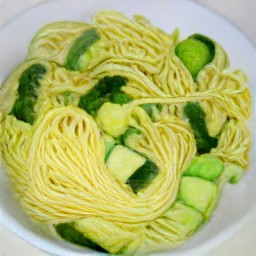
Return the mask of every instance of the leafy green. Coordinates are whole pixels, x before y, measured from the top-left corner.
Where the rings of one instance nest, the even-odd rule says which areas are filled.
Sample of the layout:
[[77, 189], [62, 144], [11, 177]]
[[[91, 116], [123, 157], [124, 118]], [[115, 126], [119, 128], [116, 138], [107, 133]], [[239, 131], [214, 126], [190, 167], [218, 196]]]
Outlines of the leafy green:
[[38, 88], [40, 85], [40, 81], [44, 76], [45, 75], [47, 70], [46, 69], [43, 65], [39, 64], [33, 64], [24, 71], [21, 75], [19, 79], [18, 95], [19, 95], [13, 106], [11, 113], [13, 115], [18, 119], [28, 123], [33, 124], [35, 118], [34, 109], [34, 105], [36, 102], [38, 95], [37, 97], [37, 92]]
[[93, 242], [84, 236], [82, 233], [75, 229], [75, 228], [72, 223], [65, 223], [56, 225], [55, 224], [55, 228], [58, 234], [64, 239], [69, 242], [83, 246], [85, 246], [98, 251], [105, 252], [107, 252], [105, 250], [98, 245]]
[[215, 54], [215, 46], [213, 42], [208, 38], [202, 35], [198, 34], [194, 34], [185, 40], [180, 43], [176, 46], [175, 51], [176, 55], [180, 58], [183, 63], [187, 68], [191, 74], [195, 81], [199, 72], [199, 71], [203, 69], [205, 65], [209, 64], [213, 59]]
[[211, 149], [216, 147], [219, 139], [209, 136], [205, 120], [205, 114], [199, 103], [195, 102], [189, 102], [185, 105], [184, 109], [184, 113], [188, 118], [196, 140], [197, 149], [199, 154], [208, 153]]
[[[80, 97], [79, 103], [78, 106], [83, 109], [87, 112], [92, 115], [95, 115], [97, 111], [103, 104], [111, 99], [110, 94], [117, 90], [118, 90], [128, 82], [128, 81], [125, 77], [117, 76], [109, 77], [111, 76], [107, 76], [101, 79], [100, 79], [98, 83], [86, 94]], [[124, 104], [125, 99], [123, 95], [121, 100], [120, 96], [116, 95], [115, 98], [116, 101], [120, 100]], [[126, 95], [129, 97], [131, 96]], [[112, 96], [113, 98], [113, 93]], [[127, 102], [127, 97], [126, 100]]]
[[147, 160], [144, 164], [131, 175], [128, 179], [126, 183], [127, 184], [132, 188], [134, 193], [138, 193], [141, 189], [145, 188], [157, 175], [159, 171], [158, 168], [152, 161], [148, 160]]
[[74, 71], [78, 71], [79, 69], [79, 59], [83, 53], [87, 51], [94, 43], [100, 39], [100, 35], [97, 33], [96, 29], [92, 28], [85, 31], [77, 38], [71, 47], [69, 51], [65, 61], [64, 66], [66, 69]]

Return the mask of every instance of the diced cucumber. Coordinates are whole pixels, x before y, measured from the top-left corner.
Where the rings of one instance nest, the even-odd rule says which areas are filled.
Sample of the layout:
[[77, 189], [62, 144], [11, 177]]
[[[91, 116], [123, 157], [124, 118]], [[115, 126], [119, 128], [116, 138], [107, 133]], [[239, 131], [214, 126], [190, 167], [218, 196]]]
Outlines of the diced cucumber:
[[112, 137], [104, 133], [103, 135], [105, 143], [105, 155], [104, 159], [105, 161], [106, 162], [108, 158], [116, 143], [115, 139]]
[[220, 180], [224, 180], [224, 181], [228, 180], [231, 184], [235, 184], [238, 183], [243, 176], [245, 172], [244, 171], [240, 166], [234, 164], [228, 163], [229, 164], [225, 164], [223, 173], [220, 177]]
[[126, 183], [127, 179], [138, 169], [146, 162], [146, 158], [145, 158], [131, 150], [121, 145], [116, 145], [113, 149], [107, 161], [107, 165], [109, 169], [116, 179], [117, 178], [121, 183]]
[[35, 115], [34, 106], [37, 100], [38, 96], [38, 89], [40, 86], [41, 79], [43, 79], [47, 72], [47, 70], [45, 66], [38, 63], [32, 65], [25, 70], [24, 70], [19, 79], [18, 96], [18, 97], [15, 102], [11, 112], [10, 114], [14, 115], [18, 120], [21, 120], [27, 123], [33, 124], [34, 121], [36, 117]]
[[132, 187], [134, 193], [136, 193], [140, 191], [142, 189], [148, 186], [151, 181], [156, 177], [159, 171], [158, 168], [152, 161], [148, 160], [145, 163], [130, 176], [126, 183]]
[[136, 149], [135, 148], [139, 139], [143, 136], [140, 130], [134, 127], [129, 127], [125, 132], [124, 134], [120, 135], [117, 139], [119, 144], [125, 145], [126, 146], [132, 149]]
[[180, 202], [176, 201], [163, 215], [163, 217], [168, 219], [168, 224], [170, 225], [171, 229], [174, 229], [176, 233], [178, 233], [180, 238], [185, 239], [187, 238], [196, 231], [203, 222], [204, 220], [202, 214], [198, 211]]
[[72, 45], [69, 51], [64, 64], [64, 67], [69, 70], [75, 71], [79, 71], [79, 60], [82, 55], [97, 41], [100, 39], [100, 36], [95, 28], [90, 28], [92, 29], [88, 29], [81, 34], [75, 41]]
[[78, 106], [82, 109], [86, 111], [88, 113], [94, 116], [95, 116], [97, 112], [102, 105], [109, 100], [109, 97], [112, 92], [119, 89], [123, 86], [125, 86], [128, 81], [125, 77], [119, 76], [106, 76], [101, 79], [98, 82], [90, 91], [80, 97], [79, 103]]
[[180, 186], [179, 190], [178, 199], [183, 202], [187, 205], [192, 207], [198, 210], [203, 213], [207, 212], [207, 210], [211, 205], [214, 200], [214, 199], [218, 194], [218, 189], [215, 183], [196, 177], [192, 177], [186, 176], [181, 178]]
[[110, 93], [109, 98], [110, 102], [113, 103], [119, 104], [121, 105], [126, 104], [132, 101], [133, 99], [132, 97], [126, 94], [122, 91], [121, 90], [120, 88], [114, 90]]
[[94, 241], [103, 248], [107, 250], [110, 255], [120, 255], [120, 251], [126, 248], [127, 244], [129, 244], [137, 239], [142, 239], [141, 232], [140, 230], [133, 230], [125, 228], [125, 223], [123, 223], [123, 226], [113, 221], [108, 220], [104, 218], [96, 217], [90, 217], [75, 221], [75, 225], [76, 229], [83, 233], [87, 237]]
[[180, 58], [183, 63], [187, 68], [191, 74], [195, 81], [199, 71], [203, 69], [205, 65], [209, 64], [213, 59], [215, 52], [215, 46], [213, 42], [208, 38], [202, 35], [196, 34], [191, 36], [187, 39], [183, 41], [176, 46], [175, 51], [176, 55]]
[[218, 139], [209, 135], [206, 123], [204, 110], [203, 110], [198, 102], [188, 102], [184, 107], [184, 112], [187, 117], [189, 120], [190, 125], [192, 129], [196, 140], [196, 144], [197, 148], [199, 154], [209, 153], [211, 149], [216, 147], [218, 143]]
[[65, 223], [61, 224], [55, 225], [55, 228], [58, 234], [64, 239], [69, 242], [83, 246], [88, 247], [95, 250], [103, 252], [107, 252], [105, 250], [89, 239], [84, 236], [83, 233], [82, 233], [76, 229], [73, 223]]
[[99, 126], [102, 130], [115, 137], [117, 137], [125, 132], [128, 127], [130, 117], [131, 109], [125, 105], [122, 106], [118, 104], [113, 104], [109, 102], [105, 102], [98, 111], [97, 115], [96, 120]]
[[196, 176], [211, 181], [215, 181], [219, 176], [222, 173], [224, 166], [221, 160], [216, 157], [208, 155], [202, 155], [194, 158], [188, 167], [183, 174], [185, 176]]
[[155, 104], [149, 103], [145, 103], [147, 104], [142, 104], [141, 106], [147, 113], [151, 119], [151, 120], [155, 122], [157, 119], [157, 118], [162, 110], [163, 109], [163, 105], [159, 103]]

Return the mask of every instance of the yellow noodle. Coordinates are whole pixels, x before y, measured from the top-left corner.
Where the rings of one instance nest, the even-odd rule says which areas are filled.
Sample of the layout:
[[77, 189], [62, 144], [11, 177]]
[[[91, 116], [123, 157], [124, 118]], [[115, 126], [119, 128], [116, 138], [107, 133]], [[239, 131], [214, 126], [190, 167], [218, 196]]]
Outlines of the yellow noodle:
[[[75, 222], [77, 229], [93, 240], [101, 239], [109, 253], [122, 253], [149, 252], [170, 248], [185, 241], [188, 237], [172, 227], [173, 220], [168, 211], [176, 199], [182, 174], [196, 154], [196, 144], [194, 136], [182, 109], [186, 102], [199, 102], [206, 115], [207, 127], [211, 136], [219, 136], [217, 147], [212, 149], [209, 154], [217, 157], [224, 162], [238, 165], [246, 170], [248, 166], [248, 154], [250, 147], [250, 132], [245, 122], [250, 117], [251, 99], [245, 75], [240, 71], [230, 71], [227, 53], [216, 43], [214, 60], [199, 72], [197, 83], [182, 62], [175, 54], [174, 49], [179, 40], [177, 30], [170, 34], [152, 26], [148, 20], [141, 16], [137, 16], [132, 20], [115, 11], [104, 11], [97, 14], [92, 25], [78, 22], [60, 22], [47, 25], [38, 32], [31, 42], [27, 59], [6, 80], [0, 91], [1, 136], [0, 140], [2, 157], [5, 169], [11, 177], [12, 184], [23, 208], [30, 217], [39, 222], [54, 224], [69, 222]], [[78, 107], [79, 98], [93, 88], [101, 78], [114, 75], [126, 77], [129, 83], [121, 89], [135, 99], [127, 105], [131, 113], [129, 123], [141, 130], [143, 135], [136, 145], [136, 150], [154, 162], [159, 169], [159, 175], [145, 188], [135, 195], [130, 187], [114, 178], [104, 162], [105, 144], [102, 133], [93, 117]], [[23, 71], [35, 63], [45, 65], [47, 72], [38, 91], [38, 98], [34, 109], [37, 117], [33, 125], [20, 121], [10, 114], [13, 105], [18, 95], [19, 79]], [[100, 35], [100, 40], [89, 51], [91, 62], [79, 71], [69, 71], [63, 67], [66, 56], [72, 44], [87, 28], [95, 28]], [[143, 109], [137, 106], [148, 103], [164, 104], [160, 113], [155, 107], [157, 121], [153, 122]], [[71, 100], [68, 104], [64, 101], [65, 93], [70, 93]], [[113, 231], [114, 235], [108, 235]]]

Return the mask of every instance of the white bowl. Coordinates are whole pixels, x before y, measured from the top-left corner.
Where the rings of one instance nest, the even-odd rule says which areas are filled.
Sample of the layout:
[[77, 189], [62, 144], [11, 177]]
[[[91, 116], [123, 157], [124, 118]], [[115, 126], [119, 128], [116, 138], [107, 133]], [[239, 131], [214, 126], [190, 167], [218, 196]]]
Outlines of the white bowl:
[[[245, 36], [229, 23], [220, 17], [196, 4], [186, 1], [175, 0], [175, 1], [162, 0], [160, 5], [159, 1], [135, 0], [123, 1], [113, 0], [86, 0], [64, 0], [60, 1], [51, 0], [34, 7], [21, 14], [2, 28], [1, 33], [1, 61], [0, 65], [2, 81], [15, 66], [25, 58], [28, 45], [32, 37], [40, 27], [49, 22], [61, 20], [76, 20], [89, 22], [96, 12], [103, 9], [116, 9], [130, 16], [136, 13], [142, 14], [150, 18], [153, 24], [160, 27], [169, 32], [179, 27], [183, 38], [193, 33], [198, 32], [213, 38], [225, 48], [230, 58], [232, 69], [240, 68], [247, 73], [252, 93], [255, 97], [255, 48]], [[251, 161], [250, 169], [238, 185], [226, 185], [219, 203], [209, 223], [187, 242], [172, 252], [163, 253], [160, 255], [198, 255], [210, 250], [215, 246], [221, 243], [236, 231], [243, 223], [251, 211], [255, 210], [256, 195], [255, 186], [256, 175], [255, 161]], [[64, 256], [69, 255], [99, 254], [88, 249], [77, 246], [52, 238], [48, 233], [34, 225], [24, 213], [14, 198], [7, 175], [1, 170], [0, 186], [1, 204], [1, 222], [12, 231], [35, 246], [51, 254]], [[255, 157], [255, 136], [250, 158]], [[253, 113], [254, 119], [249, 123], [255, 130], [255, 113]]]

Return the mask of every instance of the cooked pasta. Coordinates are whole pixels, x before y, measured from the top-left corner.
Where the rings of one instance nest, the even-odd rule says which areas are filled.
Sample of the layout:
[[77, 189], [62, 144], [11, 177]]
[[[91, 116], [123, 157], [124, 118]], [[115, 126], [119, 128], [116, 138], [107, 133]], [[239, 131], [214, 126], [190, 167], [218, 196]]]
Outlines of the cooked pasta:
[[[116, 11], [101, 11], [95, 16], [92, 24], [71, 21], [48, 24], [37, 33], [31, 42], [26, 60], [11, 73], [2, 86], [0, 92], [1, 126], [1, 152], [5, 170], [9, 174], [14, 190], [23, 209], [34, 221], [55, 227], [59, 235], [72, 242], [113, 253], [133, 254], [167, 250], [184, 242], [208, 220], [217, 203], [224, 180], [237, 181], [248, 167], [248, 155], [250, 148], [250, 132], [246, 122], [250, 117], [251, 99], [246, 77], [241, 70], [232, 71], [225, 51], [219, 44], [204, 36], [196, 34], [181, 42], [178, 30], [170, 34], [151, 25], [149, 20], [137, 14], [133, 20]], [[79, 238], [68, 237], [68, 228], [79, 234]]]

